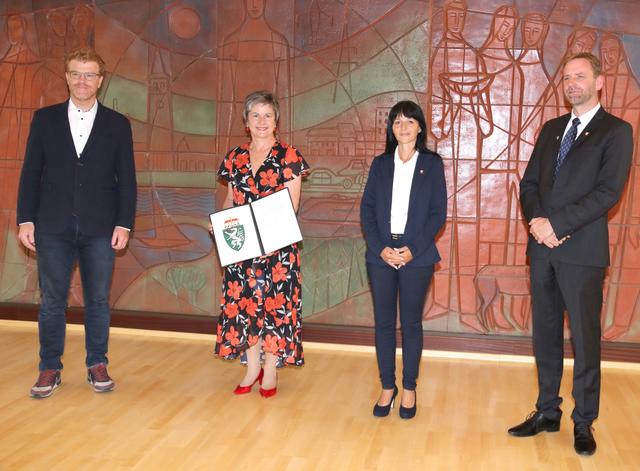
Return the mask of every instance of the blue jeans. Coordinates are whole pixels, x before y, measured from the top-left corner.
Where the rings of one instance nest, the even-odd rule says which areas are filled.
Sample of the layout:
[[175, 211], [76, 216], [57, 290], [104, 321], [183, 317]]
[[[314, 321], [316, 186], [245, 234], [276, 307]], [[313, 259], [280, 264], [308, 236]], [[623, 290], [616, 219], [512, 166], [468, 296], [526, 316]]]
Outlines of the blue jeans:
[[75, 262], [78, 262], [81, 276], [85, 309], [85, 331], [86, 363], [87, 367], [108, 362], [107, 357], [110, 316], [108, 300], [115, 257], [115, 251], [111, 246], [111, 237], [82, 235], [77, 224], [73, 225], [60, 234], [50, 234], [40, 233], [37, 229], [35, 234], [41, 303], [38, 321], [39, 325], [40, 359], [39, 369], [62, 369], [61, 357], [64, 351], [66, 320], [65, 312], [67, 307], [72, 272]]
[[423, 344], [422, 317], [426, 295], [433, 273], [433, 265], [425, 267], [412, 267], [410, 264], [397, 270], [387, 265], [383, 266], [367, 262], [367, 269], [373, 298], [375, 325], [375, 344], [381, 381], [383, 389], [393, 389], [395, 384], [396, 342], [396, 329], [398, 314], [398, 304], [402, 339], [403, 379], [402, 384], [404, 389], [415, 390]]

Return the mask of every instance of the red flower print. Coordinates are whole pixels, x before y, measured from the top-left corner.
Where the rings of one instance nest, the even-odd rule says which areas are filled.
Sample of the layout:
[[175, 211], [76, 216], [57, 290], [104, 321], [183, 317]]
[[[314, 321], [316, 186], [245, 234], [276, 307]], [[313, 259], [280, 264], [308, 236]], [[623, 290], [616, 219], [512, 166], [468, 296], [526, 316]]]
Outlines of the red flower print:
[[264, 304], [265, 310], [268, 313], [273, 315], [273, 311], [275, 310], [275, 305], [274, 298], [270, 297], [267, 297]]
[[225, 315], [230, 318], [233, 318], [238, 315], [239, 310], [238, 309], [238, 305], [233, 303], [228, 303], [224, 308]]
[[268, 186], [275, 187], [277, 184], [277, 173], [270, 169], [266, 171], [262, 171], [259, 173], [260, 177], [260, 185], [264, 186]]
[[247, 298], [243, 297], [240, 301], [239, 304], [240, 308], [245, 310], [250, 316], [255, 316], [258, 306], [251, 298]]
[[232, 170], [233, 158], [235, 154], [235, 152], [231, 152], [228, 157], [224, 162], [224, 166], [228, 171], [230, 174]]
[[228, 282], [227, 284], [229, 289], [227, 291], [227, 295], [235, 299], [239, 299], [241, 291], [242, 291], [241, 287], [238, 281], [234, 281], [232, 282]]
[[280, 281], [286, 281], [287, 277], [286, 275], [287, 273], [287, 268], [283, 266], [281, 262], [278, 262], [275, 267], [272, 268], [272, 279], [274, 283], [278, 283]]
[[293, 163], [298, 162], [299, 158], [294, 148], [290, 147], [286, 150], [285, 158], [285, 162], [289, 164]]
[[254, 345], [258, 342], [259, 338], [258, 336], [253, 335], [249, 335], [248, 338], [248, 342], [249, 346], [253, 346]]
[[243, 167], [247, 165], [249, 161], [249, 157], [247, 153], [242, 153], [237, 155], [236, 159], [236, 163], [237, 167]]
[[220, 344], [219, 351], [219, 355], [222, 356], [226, 356], [230, 354], [231, 354], [232, 350], [228, 347], [223, 344]]
[[277, 337], [272, 335], [267, 335], [264, 340], [263, 345], [263, 351], [271, 353], [276, 355], [279, 349], [283, 349], [286, 345], [286, 341], [283, 339], [277, 339]]
[[283, 175], [286, 180], [290, 180], [293, 175], [293, 172], [291, 168], [287, 167], [283, 170]]
[[245, 195], [234, 187], [233, 190], [233, 200], [235, 204], [240, 205], [244, 204], [245, 202]]
[[278, 293], [275, 297], [274, 299], [275, 309], [281, 309], [286, 301], [284, 294], [285, 293]]
[[239, 334], [233, 326], [231, 326], [229, 330], [225, 335], [225, 340], [229, 341], [233, 346], [237, 346], [240, 342], [239, 337], [238, 339]]

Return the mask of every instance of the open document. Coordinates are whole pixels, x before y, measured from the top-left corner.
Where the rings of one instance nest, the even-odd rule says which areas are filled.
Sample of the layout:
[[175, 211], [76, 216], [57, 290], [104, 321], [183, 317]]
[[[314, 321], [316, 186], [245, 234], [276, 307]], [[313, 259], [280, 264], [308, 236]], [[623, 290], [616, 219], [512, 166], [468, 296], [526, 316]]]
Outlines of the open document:
[[302, 236], [288, 189], [286, 188], [251, 203], [222, 210], [210, 215], [215, 240], [221, 265], [224, 266], [260, 256], [302, 240]]

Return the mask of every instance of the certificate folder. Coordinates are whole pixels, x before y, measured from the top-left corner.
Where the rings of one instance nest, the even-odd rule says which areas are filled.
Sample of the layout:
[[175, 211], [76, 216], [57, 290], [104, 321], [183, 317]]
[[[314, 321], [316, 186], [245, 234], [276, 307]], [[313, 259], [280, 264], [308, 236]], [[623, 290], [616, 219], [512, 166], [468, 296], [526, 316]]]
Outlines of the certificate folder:
[[221, 266], [225, 266], [235, 263], [264, 255], [302, 240], [301, 233], [288, 189], [286, 188], [270, 195], [245, 205], [230, 208], [215, 212], [210, 217]]

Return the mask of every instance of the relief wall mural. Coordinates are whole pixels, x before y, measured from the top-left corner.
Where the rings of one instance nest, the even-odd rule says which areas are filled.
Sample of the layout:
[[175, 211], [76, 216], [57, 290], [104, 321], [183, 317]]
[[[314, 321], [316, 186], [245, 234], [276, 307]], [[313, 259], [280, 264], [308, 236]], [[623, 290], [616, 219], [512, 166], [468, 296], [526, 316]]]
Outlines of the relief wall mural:
[[[227, 149], [246, 141], [241, 106], [246, 93], [259, 89], [274, 90], [281, 101], [280, 138], [298, 147], [313, 169], [304, 182], [299, 218], [305, 240], [302, 252], [304, 320], [335, 325], [372, 326], [373, 321], [359, 218], [360, 199], [372, 159], [384, 149], [386, 118], [392, 105], [403, 98], [417, 101], [427, 113], [430, 146], [444, 158], [449, 194], [447, 223], [437, 242], [443, 259], [438, 266], [424, 312], [424, 328], [434, 331], [529, 336], [531, 326], [528, 275], [525, 253], [527, 230], [519, 209], [518, 186], [543, 121], [568, 111], [563, 99], [559, 66], [565, 55], [589, 50], [602, 59], [605, 84], [601, 101], [606, 110], [632, 123], [636, 143], [630, 179], [621, 201], [610, 215], [611, 266], [607, 274], [602, 322], [604, 339], [640, 343], [640, 175], [637, 161], [640, 117], [640, 3], [602, 0], [150, 0], [13, 0], [0, 3], [0, 302], [38, 303], [36, 259], [19, 246], [15, 222], [17, 184], [33, 110], [67, 99], [63, 54], [81, 45], [94, 46], [106, 61], [108, 73], [100, 93], [101, 102], [128, 116], [133, 128], [139, 191], [135, 232], [127, 250], [117, 258], [111, 299], [114, 309], [178, 313], [184, 315], [218, 315], [221, 277], [216, 250], [207, 231], [208, 216], [225, 190], [214, 175]], [[78, 273], [74, 275], [69, 304], [83, 304]]]

